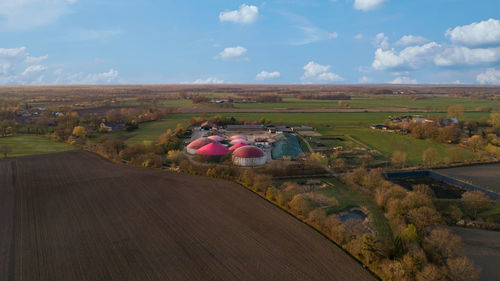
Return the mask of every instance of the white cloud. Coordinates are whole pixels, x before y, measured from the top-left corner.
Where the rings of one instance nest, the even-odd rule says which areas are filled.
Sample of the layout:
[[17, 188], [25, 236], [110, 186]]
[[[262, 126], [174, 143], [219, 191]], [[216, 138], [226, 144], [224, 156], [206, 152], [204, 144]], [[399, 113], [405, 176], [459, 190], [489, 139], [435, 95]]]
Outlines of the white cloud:
[[0, 48], [0, 84], [60, 84], [62, 83], [67, 84], [71, 83], [86, 84], [111, 83], [117, 81], [119, 75], [117, 71], [113, 69], [107, 72], [94, 74], [76, 73], [67, 73], [62, 70], [58, 70], [49, 74], [49, 67], [40, 63], [48, 59], [48, 55], [41, 56], [37, 57], [31, 56], [28, 52], [26, 47], [17, 47], [8, 49]]
[[337, 36], [339, 36], [337, 32], [331, 32], [333, 33], [329, 33], [328, 36], [329, 39], [335, 39], [339, 37]]
[[36, 75], [37, 74], [46, 70], [47, 68], [46, 66], [40, 65], [31, 65], [27, 67], [22, 74], [24, 76]]
[[396, 78], [388, 83], [392, 84], [417, 84], [417, 80], [409, 77], [396, 77]]
[[476, 78], [476, 81], [481, 84], [500, 84], [500, 70], [498, 70], [494, 68], [489, 68], [483, 73], [478, 74]]
[[500, 44], [500, 20], [492, 19], [486, 20], [488, 21], [475, 22], [469, 25], [459, 26], [452, 29], [448, 29], [446, 32], [446, 35], [452, 42], [469, 46], [476, 46], [485, 45]]
[[221, 84], [226, 83], [222, 80], [220, 80], [215, 77], [208, 77], [210, 78], [203, 79], [199, 79], [195, 80], [192, 84]]
[[471, 49], [466, 47], [460, 46], [456, 46], [452, 47], [446, 48], [435, 57], [434, 62], [437, 66], [445, 66], [445, 67], [461, 65], [476, 65], [487, 64], [496, 62], [500, 61], [500, 47], [494, 48], [481, 48]]
[[330, 82], [343, 81], [344, 79], [338, 75], [333, 73], [329, 71], [331, 67], [330, 65], [321, 65], [312, 61], [302, 67], [305, 71], [301, 79], [304, 82]]
[[398, 53], [394, 49], [388, 50], [384, 50], [380, 48], [376, 50], [375, 54], [375, 58], [371, 66], [376, 70], [396, 69], [401, 68], [406, 68], [415, 69], [427, 62], [431, 61], [435, 53], [439, 50], [441, 46], [434, 42], [433, 42], [420, 46], [416, 46], [408, 47], [404, 49]]
[[228, 11], [222, 12], [219, 14], [219, 20], [222, 22], [228, 22], [248, 24], [257, 21], [259, 13], [259, 10], [257, 6], [242, 4], [239, 9], [239, 10]]
[[281, 77], [279, 72], [271, 72], [263, 71], [257, 74], [255, 79], [259, 81], [274, 79]]
[[111, 68], [108, 72], [88, 74], [82, 72], [78, 73], [67, 73], [63, 70], [59, 69], [54, 72], [54, 74], [56, 77], [55, 83], [58, 84], [107, 84], [112, 83], [117, 81], [119, 77], [119, 72]]
[[365, 76], [363, 76], [357, 81], [362, 84], [372, 83], [374, 80], [372, 78]]
[[6, 30], [26, 30], [49, 24], [57, 20], [62, 15], [69, 12], [71, 5], [77, 2], [76, 0], [2, 0], [0, 3], [0, 28]]
[[415, 45], [427, 43], [429, 41], [424, 37], [420, 36], [406, 35], [399, 40], [394, 45], [401, 46]]
[[353, 38], [357, 40], [359, 40], [363, 39], [364, 35], [361, 33], [358, 34], [353, 37]]
[[354, 8], [358, 10], [365, 11], [375, 10], [375, 9], [379, 8], [382, 4], [383, 3], [387, 1], [385, 0], [355, 0], [354, 4]]
[[374, 42], [376, 46], [384, 50], [389, 48], [389, 45], [388, 38], [384, 33], [380, 33], [376, 35], [375, 42]]
[[233, 60], [238, 59], [245, 55], [247, 53], [247, 49], [243, 47], [239, 46], [235, 47], [230, 47], [226, 48], [221, 52], [219, 54], [216, 58], [220, 58], [224, 60]]
[[39, 63], [49, 58], [47, 53], [46, 55], [37, 57], [27, 56], [27, 59], [26, 57], [25, 61], [27, 64], [32, 64]]

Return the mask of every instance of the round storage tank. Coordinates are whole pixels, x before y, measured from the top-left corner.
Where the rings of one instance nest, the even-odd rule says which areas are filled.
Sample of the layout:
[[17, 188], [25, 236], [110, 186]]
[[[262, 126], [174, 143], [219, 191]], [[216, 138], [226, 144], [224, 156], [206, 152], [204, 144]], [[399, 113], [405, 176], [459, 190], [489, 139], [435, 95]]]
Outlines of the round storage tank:
[[214, 141], [208, 138], [200, 138], [190, 143], [187, 147], [187, 152], [190, 154], [196, 154], [196, 151], [206, 145], [214, 142]]
[[233, 152], [232, 159], [234, 164], [239, 166], [246, 167], [250, 167], [262, 165], [266, 163], [267, 159], [266, 154], [259, 148], [255, 146], [251, 146], [247, 145], [249, 146], [244, 146], [237, 149]]

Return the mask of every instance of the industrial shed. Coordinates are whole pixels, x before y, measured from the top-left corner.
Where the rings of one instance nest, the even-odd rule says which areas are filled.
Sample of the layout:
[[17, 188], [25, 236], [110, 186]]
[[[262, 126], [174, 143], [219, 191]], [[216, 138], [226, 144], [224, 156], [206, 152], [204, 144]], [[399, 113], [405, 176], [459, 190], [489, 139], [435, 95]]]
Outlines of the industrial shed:
[[267, 159], [266, 155], [259, 147], [247, 145], [239, 148], [234, 151], [232, 156], [233, 164], [244, 167], [250, 167], [262, 165], [266, 163]]

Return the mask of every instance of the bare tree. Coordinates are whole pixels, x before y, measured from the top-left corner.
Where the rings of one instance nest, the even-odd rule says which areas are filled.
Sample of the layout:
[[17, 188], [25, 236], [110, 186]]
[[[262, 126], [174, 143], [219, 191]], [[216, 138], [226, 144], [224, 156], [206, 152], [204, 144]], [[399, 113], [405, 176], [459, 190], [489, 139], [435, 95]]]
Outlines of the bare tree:
[[13, 150], [12, 147], [6, 144], [2, 144], [1, 146], [0, 144], [0, 154], [3, 154], [5, 159], [6, 157], [7, 159], [7, 157], [10, 152], [11, 154]]
[[471, 260], [466, 257], [458, 257], [456, 258], [452, 258], [447, 260], [448, 271], [450, 280], [457, 281], [470, 281], [479, 280], [481, 270], [477, 267], [474, 264]]
[[467, 207], [471, 209], [475, 218], [477, 217], [477, 213], [484, 208], [488, 207], [488, 203], [491, 201], [489, 197], [481, 191], [476, 190], [474, 191], [469, 191], [465, 192], [462, 196], [462, 200], [467, 206]]

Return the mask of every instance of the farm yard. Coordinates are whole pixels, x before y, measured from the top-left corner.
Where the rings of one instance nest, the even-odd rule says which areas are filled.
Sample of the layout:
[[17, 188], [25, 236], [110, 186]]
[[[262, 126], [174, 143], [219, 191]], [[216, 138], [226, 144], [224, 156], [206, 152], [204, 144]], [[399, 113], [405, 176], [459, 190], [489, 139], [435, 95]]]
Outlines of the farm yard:
[[208, 178], [183, 175], [114, 164], [92, 153], [77, 151], [45, 155], [15, 158], [0, 161], [0, 274], [0, 280], [214, 280], [226, 279], [265, 280], [375, 280], [362, 266], [318, 233], [237, 184]]

